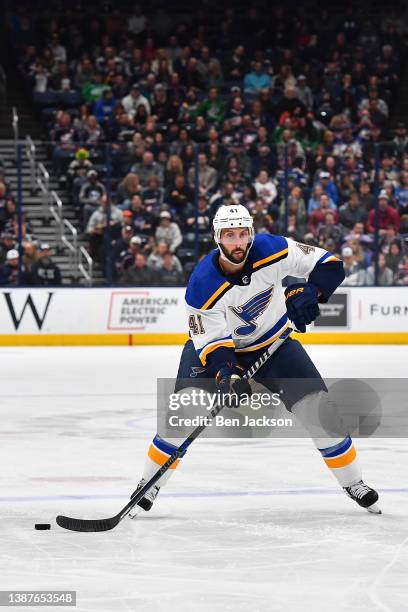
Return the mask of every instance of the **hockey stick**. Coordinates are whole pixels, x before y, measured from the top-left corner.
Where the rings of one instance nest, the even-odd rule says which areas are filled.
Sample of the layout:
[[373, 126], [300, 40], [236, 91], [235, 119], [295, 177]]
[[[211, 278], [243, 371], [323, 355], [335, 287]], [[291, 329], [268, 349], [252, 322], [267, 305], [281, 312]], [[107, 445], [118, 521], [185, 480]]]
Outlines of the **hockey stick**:
[[[113, 529], [121, 521], [160, 478], [173, 464], [176, 460], [182, 457], [187, 449], [198, 436], [206, 429], [206, 425], [197, 426], [181, 445], [177, 448], [163, 465], [152, 477], [131, 499], [120, 511], [118, 514], [110, 518], [100, 519], [78, 519], [60, 515], [56, 517], [57, 524], [61, 527], [72, 531], [87, 532], [94, 532], [107, 531]], [[251, 379], [286, 339], [294, 329], [289, 326], [283, 333], [274, 343], [270, 345], [254, 364], [244, 373], [243, 378], [247, 379]], [[223, 404], [217, 404], [211, 411], [209, 415], [212, 419], [216, 417], [223, 408]]]

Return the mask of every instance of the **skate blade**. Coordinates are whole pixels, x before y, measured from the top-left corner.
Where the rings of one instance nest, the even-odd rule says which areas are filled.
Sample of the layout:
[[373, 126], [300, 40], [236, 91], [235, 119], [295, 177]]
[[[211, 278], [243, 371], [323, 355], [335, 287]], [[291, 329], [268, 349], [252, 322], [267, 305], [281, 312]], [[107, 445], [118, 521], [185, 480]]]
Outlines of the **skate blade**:
[[375, 503], [368, 507], [367, 506], [367, 511], [371, 513], [378, 514], [382, 514], [382, 512], [377, 503]]

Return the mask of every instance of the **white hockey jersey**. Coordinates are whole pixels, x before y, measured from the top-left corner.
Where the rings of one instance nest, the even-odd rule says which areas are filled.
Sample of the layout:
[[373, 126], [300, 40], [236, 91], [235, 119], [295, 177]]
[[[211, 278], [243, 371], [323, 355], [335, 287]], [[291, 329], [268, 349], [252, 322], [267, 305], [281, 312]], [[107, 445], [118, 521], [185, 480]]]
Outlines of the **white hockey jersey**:
[[[186, 300], [189, 323], [190, 335], [202, 364], [206, 365], [208, 355], [220, 347], [228, 347], [238, 353], [253, 351], [264, 348], [282, 334], [289, 324], [286, 309], [282, 279], [289, 275], [307, 279], [317, 265], [335, 261], [341, 263], [335, 256], [323, 249], [295, 242], [282, 236], [261, 234], [256, 235], [243, 270], [236, 282], [235, 277], [226, 277], [218, 263], [218, 250], [211, 251], [198, 265], [191, 276], [186, 292]], [[338, 284], [336, 283], [325, 295], [326, 300]], [[319, 289], [325, 293], [324, 288], [319, 285]]]

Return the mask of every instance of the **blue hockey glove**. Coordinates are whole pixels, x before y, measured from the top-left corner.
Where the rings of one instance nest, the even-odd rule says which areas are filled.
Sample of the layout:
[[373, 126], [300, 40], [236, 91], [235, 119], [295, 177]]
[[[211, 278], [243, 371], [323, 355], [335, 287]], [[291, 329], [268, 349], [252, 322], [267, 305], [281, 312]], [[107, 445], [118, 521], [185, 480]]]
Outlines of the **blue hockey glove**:
[[287, 313], [289, 318], [295, 325], [297, 330], [304, 333], [306, 330], [306, 326], [315, 320], [319, 316], [320, 312], [318, 302], [318, 290], [312, 283], [299, 283], [288, 286], [285, 291]]
[[248, 380], [241, 377], [244, 372], [242, 367], [234, 363], [228, 362], [218, 372], [216, 375], [216, 381], [219, 392], [221, 396], [221, 400], [224, 406], [231, 408], [238, 408], [240, 403], [243, 399], [243, 395], [251, 396], [252, 390]]

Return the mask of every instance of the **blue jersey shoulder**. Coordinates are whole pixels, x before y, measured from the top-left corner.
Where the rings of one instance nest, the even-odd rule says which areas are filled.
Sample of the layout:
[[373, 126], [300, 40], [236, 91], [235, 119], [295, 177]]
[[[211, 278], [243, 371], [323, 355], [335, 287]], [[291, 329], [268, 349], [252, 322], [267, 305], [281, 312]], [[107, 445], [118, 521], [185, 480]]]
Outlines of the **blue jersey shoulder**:
[[186, 291], [185, 297], [187, 304], [195, 308], [202, 309], [208, 309], [211, 305], [211, 299], [218, 291], [221, 287], [227, 283], [226, 279], [218, 268], [214, 262], [214, 257], [218, 250], [214, 249], [200, 261], [194, 270], [190, 278]]
[[[285, 237], [277, 235], [267, 234], [257, 234], [255, 237], [254, 242], [250, 251], [248, 259], [253, 265], [254, 269], [258, 269], [263, 264], [279, 260], [287, 256], [288, 243]], [[265, 260], [270, 260], [266, 262]]]

